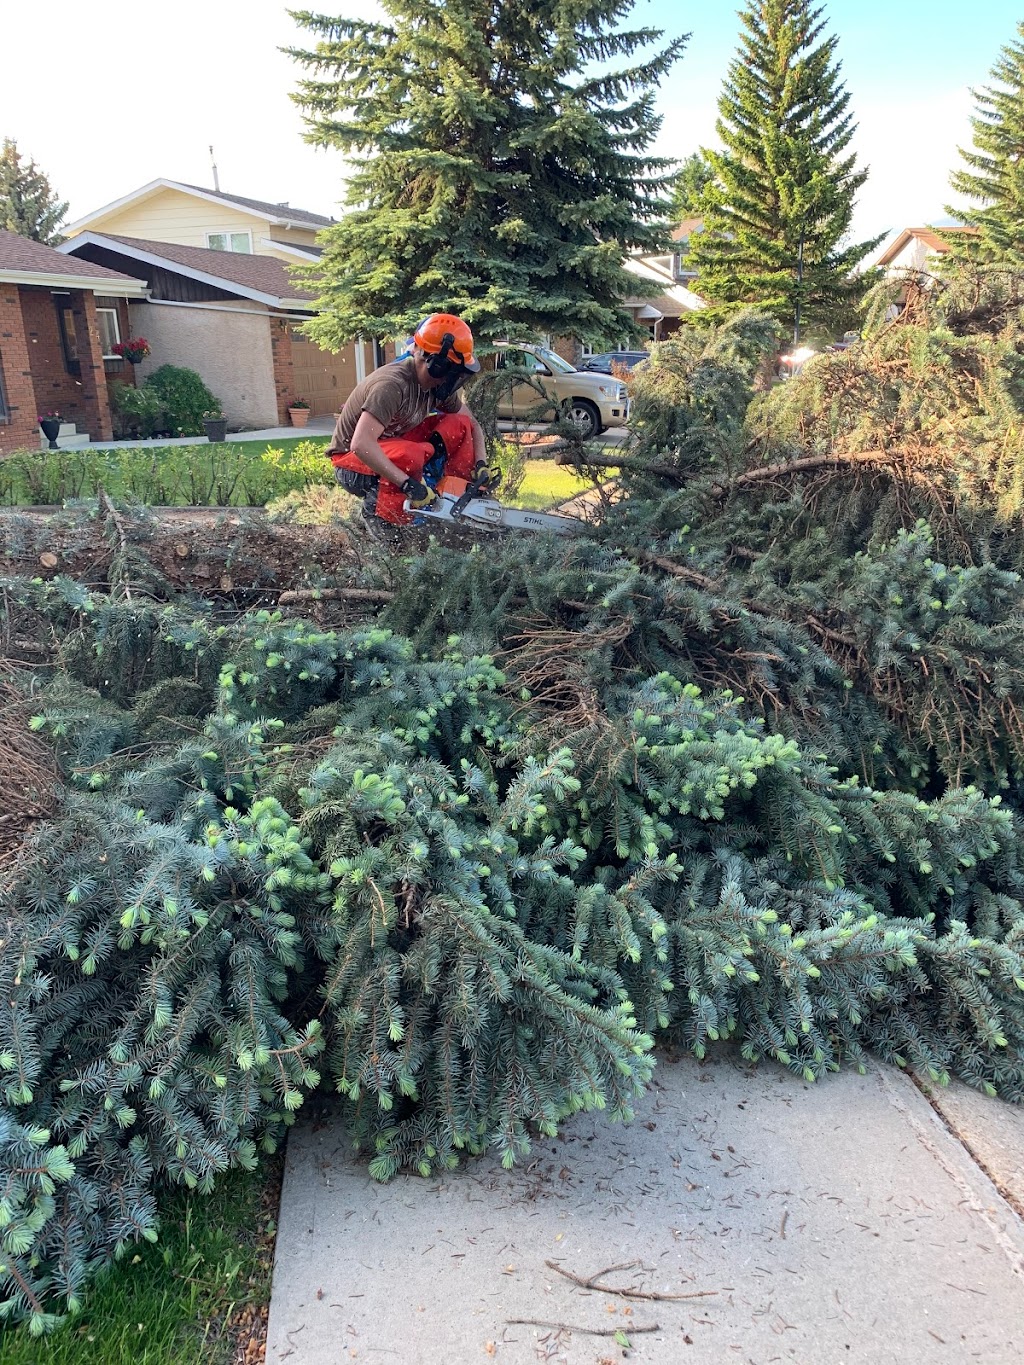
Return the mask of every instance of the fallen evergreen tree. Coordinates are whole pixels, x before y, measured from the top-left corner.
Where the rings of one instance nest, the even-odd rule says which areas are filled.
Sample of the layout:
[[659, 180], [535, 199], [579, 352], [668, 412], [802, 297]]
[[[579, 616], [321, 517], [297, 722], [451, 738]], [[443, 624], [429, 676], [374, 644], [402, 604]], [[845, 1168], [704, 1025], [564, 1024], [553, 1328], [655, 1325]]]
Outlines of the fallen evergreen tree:
[[441, 1169], [493, 1146], [510, 1162], [577, 1109], [600, 1107], [626, 1118], [651, 1074], [653, 1040], [673, 1036], [701, 1055], [714, 1039], [735, 1038], [747, 1058], [772, 1058], [811, 1080], [874, 1054], [1019, 1100], [1024, 1094], [1024, 866], [1020, 822], [1018, 511], [1004, 476], [1011, 429], [998, 405], [1013, 398], [1015, 306], [991, 281], [954, 326], [954, 293], [917, 300], [898, 328], [884, 323], [860, 351], [818, 360], [790, 385], [758, 393], [772, 326], [754, 317], [665, 345], [637, 385], [635, 442], [619, 463], [629, 494], [588, 538], [569, 542], [511, 541], [466, 554], [436, 544], [403, 560], [366, 557], [354, 625], [153, 595], [154, 576], [136, 554], [120, 554], [101, 593], [66, 579], [5, 581], [7, 619], [49, 651], [34, 667], [33, 728], [52, 745], [66, 784], [61, 812], [30, 840], [2, 884], [0, 1238], [5, 1317], [42, 1329], [79, 1301], [91, 1273], [157, 1226], [153, 1192], [166, 1180], [207, 1188], [220, 1171], [275, 1146], [310, 1088], [333, 1087], [374, 1176]]

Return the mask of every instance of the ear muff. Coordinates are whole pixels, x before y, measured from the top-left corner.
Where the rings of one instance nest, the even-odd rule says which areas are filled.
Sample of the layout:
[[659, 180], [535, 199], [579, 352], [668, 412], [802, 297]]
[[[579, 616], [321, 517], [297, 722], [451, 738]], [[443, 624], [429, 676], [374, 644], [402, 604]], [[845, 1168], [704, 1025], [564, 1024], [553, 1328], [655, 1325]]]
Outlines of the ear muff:
[[439, 352], [431, 356], [428, 366], [428, 372], [432, 378], [447, 378], [452, 367], [459, 363], [448, 359], [449, 354], [454, 345], [454, 335], [450, 332], [444, 334]]

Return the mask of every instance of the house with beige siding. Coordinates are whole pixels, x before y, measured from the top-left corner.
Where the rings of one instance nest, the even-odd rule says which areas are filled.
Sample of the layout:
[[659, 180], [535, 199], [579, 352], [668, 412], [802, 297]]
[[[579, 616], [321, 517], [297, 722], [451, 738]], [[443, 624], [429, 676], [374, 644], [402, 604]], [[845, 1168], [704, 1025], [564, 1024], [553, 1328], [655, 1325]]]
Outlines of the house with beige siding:
[[316, 313], [311, 296], [292, 282], [287, 266], [318, 259], [317, 233], [334, 220], [308, 211], [159, 178], [68, 225], [61, 252], [103, 264], [148, 282], [147, 300], [132, 308], [131, 327], [150, 341], [153, 355], [139, 368], [139, 379], [164, 362], [195, 369], [220, 400], [233, 429], [286, 424], [288, 400], [303, 397], [315, 415], [337, 412], [356, 383], [384, 357], [374, 344], [351, 344], [335, 355], [306, 339], [299, 326]]
[[333, 223], [333, 219], [304, 210], [294, 209], [288, 204], [257, 200], [160, 178], [72, 222], [64, 230], [68, 239], [87, 231], [160, 241], [239, 254], [270, 255], [285, 260], [315, 259], [319, 252], [316, 243], [317, 232]]

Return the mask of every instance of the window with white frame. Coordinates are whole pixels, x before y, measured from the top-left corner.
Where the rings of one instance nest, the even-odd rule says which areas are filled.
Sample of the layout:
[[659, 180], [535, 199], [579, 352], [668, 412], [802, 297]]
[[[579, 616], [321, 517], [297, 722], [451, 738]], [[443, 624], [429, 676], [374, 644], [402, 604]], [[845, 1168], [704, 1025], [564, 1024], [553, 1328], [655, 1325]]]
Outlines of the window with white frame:
[[212, 250], [248, 254], [253, 254], [252, 239], [251, 233], [247, 230], [234, 232], [210, 232], [206, 234], [207, 247]]
[[116, 306], [97, 306], [96, 311], [97, 321], [101, 344], [102, 357], [106, 360], [116, 360], [121, 359], [113, 349], [121, 340], [118, 311]]

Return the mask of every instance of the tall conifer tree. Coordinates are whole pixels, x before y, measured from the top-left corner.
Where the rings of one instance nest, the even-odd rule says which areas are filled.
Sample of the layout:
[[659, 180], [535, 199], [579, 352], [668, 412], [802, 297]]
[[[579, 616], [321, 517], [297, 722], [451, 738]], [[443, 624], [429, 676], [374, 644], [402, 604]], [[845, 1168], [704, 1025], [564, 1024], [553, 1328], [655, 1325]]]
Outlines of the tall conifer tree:
[[33, 160], [24, 161], [14, 140], [5, 137], [0, 153], [0, 228], [51, 246], [62, 240], [58, 229], [67, 212], [67, 202], [59, 201], [46, 175], [41, 172]]
[[[309, 73], [293, 97], [305, 112], [310, 142], [341, 149], [354, 162], [343, 220], [323, 233], [324, 255], [304, 276], [320, 294], [321, 317], [310, 328], [321, 342], [335, 348], [359, 334], [381, 337], [404, 335], [428, 311], [443, 308], [462, 313], [484, 340], [506, 334], [574, 332], [588, 341], [610, 342], [631, 328], [620, 302], [636, 284], [621, 263], [629, 249], [657, 249], [664, 243], [672, 162], [648, 153], [661, 122], [652, 109], [656, 85], [682, 53], [683, 37], [646, 55], [662, 36], [658, 29], [616, 30], [635, 0], [382, 0], [388, 21], [375, 23], [300, 12], [294, 17], [317, 38], [314, 51], [291, 51]], [[636, 60], [614, 71], [610, 65], [636, 54]]]
[[741, 16], [744, 31], [721, 96], [716, 130], [723, 149], [705, 151], [715, 173], [700, 202], [705, 231], [693, 237], [689, 259], [699, 272], [697, 289], [721, 314], [751, 303], [771, 312], [789, 327], [797, 320], [833, 329], [861, 291], [850, 272], [881, 239], [847, 244], [856, 194], [868, 176], [849, 149], [855, 129], [836, 57], [837, 38], [824, 35], [823, 9], [807, 0], [749, 0]]
[[984, 259], [1020, 262], [1024, 259], [1024, 21], [1017, 24], [1017, 41], [1005, 46], [991, 72], [993, 84], [973, 92], [977, 113], [972, 119], [973, 148], [959, 149], [966, 166], [951, 175], [951, 185], [955, 192], [976, 200], [976, 207], [947, 209], [977, 231], [977, 236], [959, 233], [950, 235], [949, 242], [955, 254], [979, 255]]
[[714, 171], [705, 156], [696, 152], [684, 159], [674, 181], [672, 196], [672, 217], [675, 222], [700, 214], [701, 199], [707, 187], [714, 180]]

